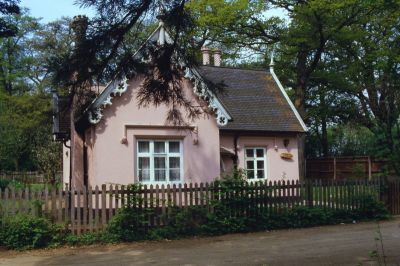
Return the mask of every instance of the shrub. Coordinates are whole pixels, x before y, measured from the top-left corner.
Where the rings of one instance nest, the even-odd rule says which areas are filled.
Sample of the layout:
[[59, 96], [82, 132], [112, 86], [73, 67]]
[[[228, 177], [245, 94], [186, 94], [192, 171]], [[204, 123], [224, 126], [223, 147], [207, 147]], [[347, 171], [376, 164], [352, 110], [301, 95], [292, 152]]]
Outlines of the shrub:
[[362, 203], [362, 208], [358, 210], [358, 213], [361, 219], [386, 219], [390, 217], [390, 213], [386, 207], [385, 207], [384, 203], [375, 199], [372, 195], [368, 195], [361, 199]]
[[12, 249], [28, 249], [35, 248], [46, 247], [52, 244], [60, 242], [62, 231], [60, 227], [52, 224], [51, 222], [44, 218], [38, 218], [26, 215], [18, 215], [10, 221], [1, 229], [0, 236], [0, 243], [6, 247]]
[[141, 184], [133, 184], [128, 187], [128, 197], [127, 202], [125, 208], [122, 209], [112, 218], [107, 227], [107, 233], [114, 239], [121, 241], [134, 241], [146, 239], [147, 233], [148, 220], [147, 217], [153, 214], [153, 210], [145, 208], [138, 208], [138, 206], [142, 206], [143, 200], [138, 193], [141, 188]]
[[64, 243], [68, 245], [76, 246], [85, 245], [91, 245], [98, 244], [113, 243], [117, 242], [117, 239], [116, 239], [111, 235], [106, 232], [89, 232], [78, 236], [70, 234], [66, 236], [63, 242]]
[[10, 182], [10, 180], [4, 179], [0, 179], [0, 190], [5, 190], [5, 188], [7, 188]]
[[169, 225], [175, 228], [177, 234], [183, 236], [196, 235], [200, 233], [200, 226], [207, 221], [207, 210], [203, 207], [191, 206], [187, 208], [182, 210], [177, 209], [173, 218]]
[[9, 189], [10, 188], [14, 188], [14, 190], [21, 190], [25, 188], [25, 185], [24, 184], [20, 182], [15, 180], [11, 180], [8, 184]]
[[134, 208], [126, 208], [121, 210], [112, 218], [107, 227], [107, 232], [115, 239], [121, 241], [133, 241], [142, 240], [146, 239], [146, 235], [147, 231], [146, 228], [148, 224], [146, 217], [146, 214], [151, 214], [147, 209], [141, 210]]

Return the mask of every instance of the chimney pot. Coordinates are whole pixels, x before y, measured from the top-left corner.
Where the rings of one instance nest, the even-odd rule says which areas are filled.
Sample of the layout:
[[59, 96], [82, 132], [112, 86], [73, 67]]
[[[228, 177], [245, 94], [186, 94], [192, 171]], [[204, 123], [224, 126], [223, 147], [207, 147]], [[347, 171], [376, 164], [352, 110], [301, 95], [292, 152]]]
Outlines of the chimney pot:
[[201, 49], [202, 55], [203, 65], [210, 65], [210, 49], [204, 46]]
[[221, 65], [221, 50], [217, 49], [213, 50], [214, 66], [220, 67], [219, 66]]

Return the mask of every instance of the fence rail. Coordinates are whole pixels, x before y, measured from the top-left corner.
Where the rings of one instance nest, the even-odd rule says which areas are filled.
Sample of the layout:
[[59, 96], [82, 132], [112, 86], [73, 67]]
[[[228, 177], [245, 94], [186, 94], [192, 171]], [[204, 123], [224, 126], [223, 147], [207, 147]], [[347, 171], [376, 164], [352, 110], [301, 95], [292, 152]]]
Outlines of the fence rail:
[[[175, 208], [188, 208], [192, 206], [202, 206], [209, 212], [213, 212], [213, 203], [231, 198], [233, 215], [248, 215], [253, 211], [262, 211], [277, 212], [297, 206], [301, 206], [351, 210], [362, 207], [366, 196], [381, 199], [383, 184], [378, 180], [362, 180], [348, 181], [319, 180], [303, 182], [292, 181], [253, 183], [241, 183], [228, 190], [216, 183], [211, 183], [145, 186], [134, 192], [125, 186], [119, 186], [105, 185], [74, 190], [62, 189], [45, 189], [41, 191], [31, 191], [27, 188], [23, 190], [6, 189], [0, 192], [0, 219], [4, 222], [18, 214], [28, 214], [48, 217], [55, 223], [64, 225], [76, 234], [101, 230], [106, 226], [119, 209], [132, 202], [132, 197], [141, 199], [135, 203], [137, 208], [144, 211], [150, 209], [152, 214], [148, 216], [149, 226], [163, 226]], [[398, 180], [395, 185], [390, 187], [387, 195], [391, 204], [390, 208], [394, 214], [400, 214], [400, 183]]]

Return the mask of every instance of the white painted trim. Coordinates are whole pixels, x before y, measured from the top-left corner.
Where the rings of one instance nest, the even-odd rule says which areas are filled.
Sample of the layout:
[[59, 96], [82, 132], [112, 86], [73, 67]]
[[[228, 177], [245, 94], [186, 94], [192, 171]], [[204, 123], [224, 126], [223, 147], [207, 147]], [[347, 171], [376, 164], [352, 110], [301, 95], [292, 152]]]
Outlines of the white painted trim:
[[194, 68], [185, 67], [185, 73], [184, 78], [190, 80], [193, 84], [193, 92], [199, 97], [208, 102], [208, 106], [216, 115], [216, 121], [219, 126], [223, 126], [227, 125], [228, 121], [233, 120], [229, 113], [222, 104], [213, 92], [209, 89], [207, 85], [204, 81], [200, 73]]
[[[141, 139], [136, 139], [136, 146], [135, 150], [136, 162], [136, 174], [135, 172], [136, 178], [134, 179], [143, 184], [150, 184], [157, 185], [166, 184], [180, 184], [184, 183], [184, 156], [183, 141], [178, 139], [145, 139], [139, 138]], [[164, 142], [165, 148], [166, 149], [165, 156], [167, 158], [166, 163], [165, 172], [166, 181], [155, 181], [155, 175], [154, 158], [157, 157], [154, 151], [154, 142], [158, 142], [156, 141]], [[150, 159], [149, 172], [150, 170], [150, 181], [139, 181], [139, 157], [149, 157]], [[169, 157], [179, 157], [180, 163], [180, 179], [176, 181], [170, 181], [169, 170], [170, 170], [169, 165]], [[139, 141], [145, 141], [149, 142], [149, 153], [139, 153]], [[168, 149], [170, 144], [166, 145], [167, 142], [179, 142], [179, 153], [170, 153]]]
[[308, 131], [307, 127], [304, 122], [297, 110], [288, 96], [286, 92], [278, 78], [275, 73], [273, 67], [270, 67], [270, 72], [278, 86], [288, 103], [295, 115], [302, 127], [305, 132], [307, 132]]
[[[232, 118], [228, 112], [213, 92], [210, 90], [197, 70], [193, 68], [186, 67], [185, 73], [185, 77], [194, 83], [194, 93], [208, 102], [208, 106], [216, 115], [216, 121], [219, 126], [225, 126]], [[88, 113], [88, 119], [91, 124], [96, 124], [100, 122], [103, 116], [103, 111], [108, 105], [112, 105], [111, 101], [113, 98], [111, 95], [112, 93], [121, 95], [128, 90], [128, 81], [126, 78], [121, 80], [114, 80], [108, 83], [106, 87], [100, 95], [94, 99], [90, 106], [84, 111]], [[150, 41], [157, 41], [160, 45], [164, 45], [165, 43], [172, 44], [173, 40], [167, 30], [164, 26], [164, 23], [160, 23], [159, 25], [142, 45], [135, 53], [132, 57], [137, 58], [141, 55], [141, 52], [145, 44]], [[183, 61], [178, 63], [186, 66], [186, 62]], [[197, 86], [201, 86], [200, 90]]]
[[[252, 179], [247, 179], [248, 182], [251, 182], [264, 181], [268, 179], [268, 175], [267, 158], [267, 149], [266, 147], [256, 146], [245, 146], [244, 149], [244, 168], [246, 172], [246, 178], [247, 176], [247, 161], [251, 161], [255, 162], [254, 167], [254, 178]], [[251, 159], [250, 160], [247, 156], [247, 150], [250, 149], [256, 152], [257, 149], [262, 149], [264, 154], [264, 156], [262, 158], [262, 159], [259, 157], [254, 157]], [[256, 178], [258, 168], [256, 162], [259, 161], [263, 161], [264, 163], [264, 178]]]

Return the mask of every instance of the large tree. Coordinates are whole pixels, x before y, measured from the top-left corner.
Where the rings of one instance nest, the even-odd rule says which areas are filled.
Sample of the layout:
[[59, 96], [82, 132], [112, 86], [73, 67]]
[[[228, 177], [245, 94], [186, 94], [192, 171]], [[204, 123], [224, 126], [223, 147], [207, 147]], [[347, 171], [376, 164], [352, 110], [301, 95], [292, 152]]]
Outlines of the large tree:
[[30, 84], [26, 82], [31, 71], [31, 67], [35, 62], [35, 57], [31, 56], [28, 52], [30, 48], [28, 43], [37, 30], [41, 27], [37, 19], [26, 15], [26, 11], [21, 14], [7, 16], [4, 20], [18, 28], [18, 32], [13, 36], [0, 38], [0, 83], [1, 89], [5, 90], [10, 95], [20, 94], [29, 91], [31, 88]]
[[18, 0], [1, 0], [0, 3], [0, 38], [7, 37], [15, 36], [16, 35], [18, 31], [18, 27], [14, 24], [7, 20], [8, 15], [16, 15], [20, 14], [20, 8], [18, 5], [20, 1]]
[[[18, 27], [18, 32], [13, 36], [4, 37], [0, 39], [0, 170], [38, 170], [39, 162], [34, 151], [36, 147], [47, 145], [47, 140], [52, 137], [49, 127], [52, 123], [50, 100], [50, 93], [51, 87], [49, 74], [50, 66], [47, 62], [51, 55], [64, 51], [62, 45], [68, 45], [64, 33], [62, 39], [54, 28], [62, 28], [63, 23], [57, 22], [42, 26], [38, 20], [27, 15], [27, 11], [23, 10], [20, 14], [9, 15], [3, 19]], [[54, 170], [59, 170], [59, 167], [55, 166]]]
[[340, 49], [337, 50], [336, 56], [345, 67], [339, 70], [347, 83], [346, 87], [352, 95], [358, 111], [354, 120], [372, 131], [376, 137], [378, 145], [386, 158], [390, 160], [395, 171], [400, 175], [400, 56], [400, 10], [400, 1], [396, 1], [392, 3], [383, 5], [384, 9], [376, 10], [373, 15], [367, 17], [361, 24], [355, 25], [348, 30], [351, 35], [342, 35], [338, 42]]
[[[98, 14], [88, 22], [86, 18], [78, 17], [70, 24], [75, 32], [75, 46], [72, 54], [62, 56], [54, 59], [55, 82], [69, 91], [75, 110], [84, 105], [91, 93], [87, 88], [99, 82], [132, 77], [140, 73], [145, 74], [145, 80], [138, 96], [140, 104], [144, 106], [150, 104], [164, 104], [170, 107], [170, 111], [167, 117], [169, 121], [176, 123], [184, 122], [179, 107], [185, 107], [188, 119], [195, 119], [203, 110], [186, 99], [180, 86], [180, 81], [183, 73], [176, 65], [178, 58], [177, 53], [189, 54], [191, 43], [177, 41], [185, 37], [184, 32], [193, 25], [191, 18], [185, 9], [186, 0], [162, 1], [148, 0], [138, 1], [101, 0], [97, 1], [89, 0], [81, 0], [77, 2], [84, 6], [94, 8]], [[150, 20], [154, 20], [157, 14], [160, 21], [168, 25], [173, 40], [172, 44], [167, 43], [160, 45], [149, 43], [142, 49], [149, 59], [146, 63], [134, 56], [135, 50], [131, 47], [139, 47], [143, 41], [143, 28]], [[188, 60], [187, 64], [191, 64], [193, 60]]]

